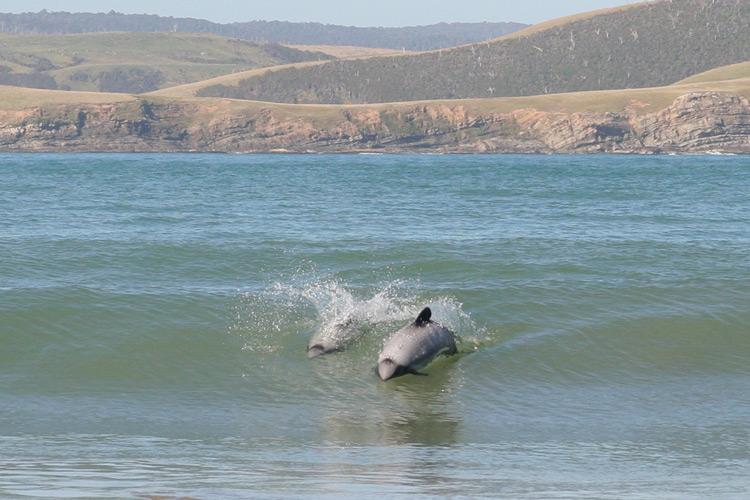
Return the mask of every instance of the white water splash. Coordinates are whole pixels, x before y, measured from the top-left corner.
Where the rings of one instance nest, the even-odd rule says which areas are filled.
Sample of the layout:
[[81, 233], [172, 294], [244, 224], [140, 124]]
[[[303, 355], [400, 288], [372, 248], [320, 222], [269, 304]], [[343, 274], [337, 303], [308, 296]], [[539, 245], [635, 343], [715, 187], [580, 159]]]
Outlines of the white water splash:
[[375, 287], [359, 288], [348, 286], [335, 277], [308, 279], [303, 275], [296, 275], [289, 283], [275, 283], [262, 292], [249, 292], [242, 295], [236, 308], [235, 328], [245, 340], [245, 350], [269, 353], [275, 352], [303, 337], [307, 338], [315, 330], [329, 327], [348, 320], [353, 320], [376, 332], [375, 335], [383, 340], [416, 317], [423, 307], [432, 308], [432, 319], [442, 324], [455, 333], [464, 350], [473, 350], [485, 340], [486, 334], [463, 309], [463, 304], [449, 296], [429, 297], [418, 284], [399, 280], [383, 283]]

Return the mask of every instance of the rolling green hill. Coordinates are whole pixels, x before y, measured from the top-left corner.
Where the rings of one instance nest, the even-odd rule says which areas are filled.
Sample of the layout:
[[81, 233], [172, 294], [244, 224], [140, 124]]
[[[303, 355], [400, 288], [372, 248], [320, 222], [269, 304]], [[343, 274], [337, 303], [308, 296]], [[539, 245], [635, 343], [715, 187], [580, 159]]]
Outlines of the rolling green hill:
[[207, 79], [234, 72], [269, 66], [331, 58], [323, 53], [302, 51], [278, 45], [256, 43], [210, 35], [200, 35], [181, 33], [95, 33], [82, 35], [0, 35], [0, 84], [39, 88], [70, 90], [139, 93]]
[[196, 95], [294, 103], [366, 103], [536, 95], [564, 92], [636, 88], [667, 85], [714, 68], [750, 60], [750, 3], [746, 0], [660, 0], [589, 13], [529, 28], [497, 40], [449, 49], [411, 55], [379, 57], [360, 60], [339, 60], [303, 68], [291, 67], [263, 72], [234, 84], [210, 85], [199, 91]]

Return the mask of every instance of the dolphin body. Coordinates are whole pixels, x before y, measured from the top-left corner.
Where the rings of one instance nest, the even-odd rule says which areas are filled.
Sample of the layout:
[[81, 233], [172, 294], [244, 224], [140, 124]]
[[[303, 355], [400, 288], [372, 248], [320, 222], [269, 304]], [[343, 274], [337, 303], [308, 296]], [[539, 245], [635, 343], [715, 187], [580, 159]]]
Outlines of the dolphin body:
[[414, 322], [400, 330], [387, 341], [379, 356], [376, 372], [380, 378], [384, 381], [407, 374], [424, 375], [418, 371], [427, 365], [438, 356], [444, 354], [448, 355], [455, 354], [457, 350], [454, 335], [450, 330], [431, 320], [431, 310], [427, 306], [418, 316]]
[[364, 332], [362, 323], [350, 317], [342, 321], [331, 325], [325, 326], [317, 331], [310, 340], [308, 344], [307, 354], [308, 358], [314, 358], [321, 355], [345, 350], [352, 344], [361, 337]]

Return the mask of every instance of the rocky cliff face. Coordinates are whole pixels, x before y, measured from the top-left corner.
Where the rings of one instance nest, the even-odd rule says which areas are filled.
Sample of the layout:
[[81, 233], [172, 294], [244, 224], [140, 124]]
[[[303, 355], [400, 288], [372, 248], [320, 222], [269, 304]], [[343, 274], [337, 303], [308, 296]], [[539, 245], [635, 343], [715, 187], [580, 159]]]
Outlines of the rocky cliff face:
[[394, 105], [390, 107], [342, 107], [330, 112], [325, 119], [303, 108], [293, 114], [286, 108], [238, 107], [229, 102], [162, 102], [143, 99], [117, 104], [66, 106], [48, 106], [20, 111], [0, 112], [0, 151], [105, 152], [355, 152], [360, 151], [474, 153], [690, 153], [715, 151], [750, 155], [750, 103], [747, 98], [726, 94], [704, 92], [684, 95], [662, 111], [649, 114], [637, 114], [635, 106], [619, 113], [552, 113], [523, 109], [508, 113], [471, 113], [461, 104]]

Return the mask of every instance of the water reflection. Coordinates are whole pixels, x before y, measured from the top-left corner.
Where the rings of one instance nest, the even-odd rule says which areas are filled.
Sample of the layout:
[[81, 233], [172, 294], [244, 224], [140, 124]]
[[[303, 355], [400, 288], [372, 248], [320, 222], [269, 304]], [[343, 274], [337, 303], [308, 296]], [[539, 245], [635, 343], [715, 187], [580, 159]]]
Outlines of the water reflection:
[[443, 446], [458, 443], [463, 423], [463, 415], [460, 409], [460, 402], [456, 400], [461, 376], [454, 359], [440, 359], [427, 368], [428, 377], [409, 375], [386, 382], [380, 382], [373, 373], [358, 387], [364, 392], [355, 398], [347, 398], [349, 406], [342, 406], [340, 399], [325, 408], [321, 425], [322, 438], [326, 442], [353, 445], [410, 445]]
[[464, 422], [460, 402], [456, 398], [462, 375], [454, 360], [442, 359], [427, 367], [428, 376], [406, 376], [383, 383], [372, 372], [357, 388], [362, 391], [357, 398], [348, 398], [349, 406], [340, 405], [340, 400], [326, 407], [321, 420], [321, 439], [332, 447], [340, 450], [335, 459], [317, 462], [316, 479], [322, 491], [343, 493], [347, 484], [356, 478], [357, 489], [356, 496], [374, 493], [396, 496], [424, 493], [428, 490], [439, 489], [455, 480], [451, 476], [452, 469], [449, 450], [460, 442]]

